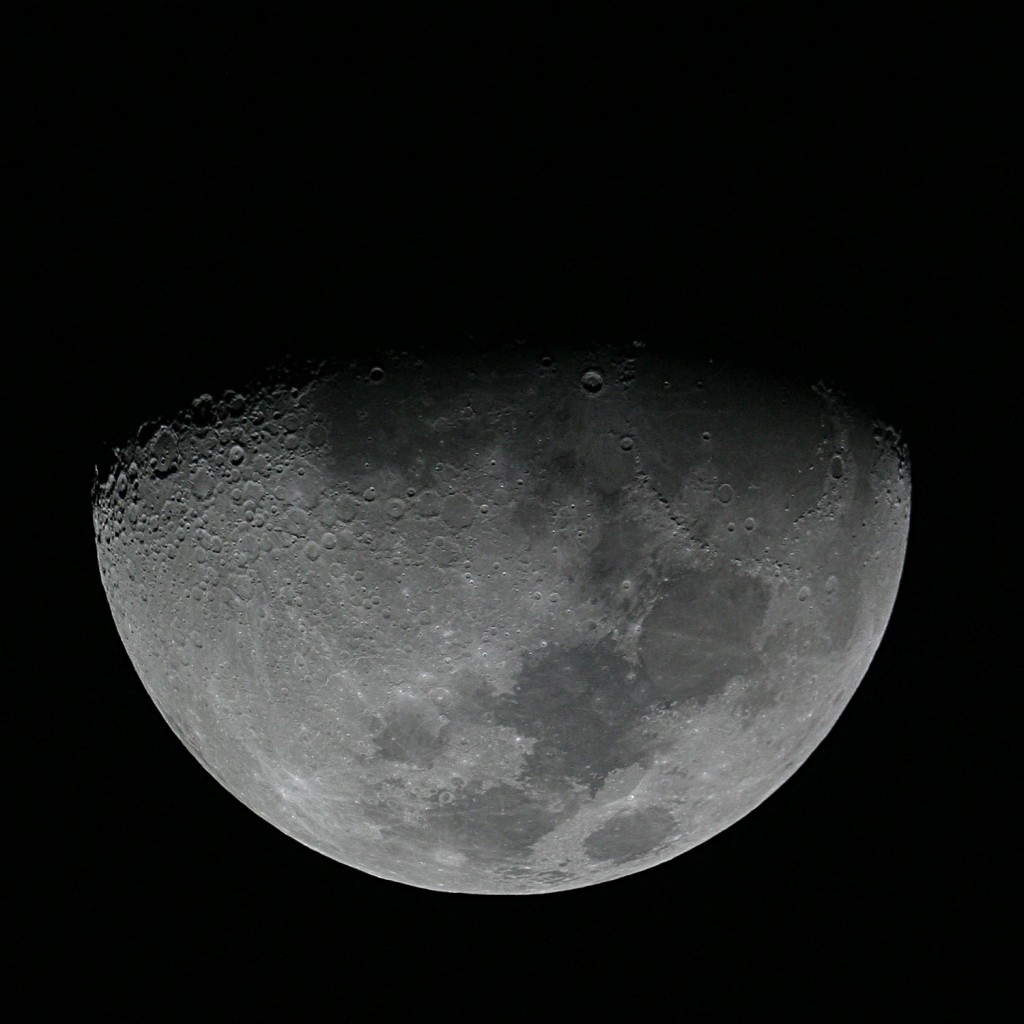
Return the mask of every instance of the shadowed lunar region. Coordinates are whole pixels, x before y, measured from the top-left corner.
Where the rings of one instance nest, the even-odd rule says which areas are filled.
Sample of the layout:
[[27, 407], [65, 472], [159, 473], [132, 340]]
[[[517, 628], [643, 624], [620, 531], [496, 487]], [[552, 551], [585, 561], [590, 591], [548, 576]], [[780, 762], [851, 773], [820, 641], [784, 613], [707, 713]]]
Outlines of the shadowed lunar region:
[[393, 351], [378, 364], [348, 364], [198, 400], [174, 420], [145, 426], [114, 458], [114, 470], [95, 486], [93, 512], [100, 572], [117, 628], [139, 676], [172, 729], [215, 778], [265, 820], [322, 854], [377, 876], [435, 890], [504, 894], [542, 893], [591, 885], [657, 865], [708, 839], [753, 809], [792, 774], [828, 732], [868, 668], [892, 610], [904, 558], [910, 510], [910, 469], [900, 436], [824, 386], [786, 385], [640, 348], [543, 352], [515, 343], [454, 361]]

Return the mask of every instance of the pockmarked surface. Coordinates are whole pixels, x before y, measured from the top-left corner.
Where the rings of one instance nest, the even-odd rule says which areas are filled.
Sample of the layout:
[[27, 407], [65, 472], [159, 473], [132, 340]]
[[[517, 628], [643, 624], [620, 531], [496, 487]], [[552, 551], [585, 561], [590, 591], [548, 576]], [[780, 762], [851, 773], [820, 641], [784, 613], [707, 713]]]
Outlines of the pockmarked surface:
[[216, 399], [204, 395], [178, 417], [142, 428], [95, 491], [94, 521], [101, 576], [120, 635], [143, 684], [180, 740], [230, 792], [269, 822], [317, 851], [379, 877], [437, 890], [519, 894], [571, 889], [639, 871], [693, 848], [751, 811], [798, 768], [830, 729], [868, 668], [890, 616], [903, 564], [911, 506], [909, 464], [899, 436], [823, 386], [786, 386], [635, 348], [542, 354], [511, 344], [456, 363], [394, 351], [379, 363], [310, 371], [301, 383], [263, 383]]

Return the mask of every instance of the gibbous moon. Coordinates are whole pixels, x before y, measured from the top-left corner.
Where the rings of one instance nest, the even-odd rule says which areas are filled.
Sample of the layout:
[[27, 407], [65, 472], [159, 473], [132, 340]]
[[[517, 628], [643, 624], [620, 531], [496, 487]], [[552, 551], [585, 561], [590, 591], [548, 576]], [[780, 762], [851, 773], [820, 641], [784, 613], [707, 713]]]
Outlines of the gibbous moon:
[[269, 822], [314, 850], [372, 875], [434, 890], [503, 894], [541, 893], [591, 885], [639, 871], [683, 853], [745, 816], [788, 778], [829, 731], [867, 670], [889, 619], [903, 565], [910, 511], [910, 470], [900, 436], [824, 386], [788, 386], [633, 346], [622, 350], [539, 352], [517, 343], [456, 361], [391, 352], [378, 363], [344, 365], [197, 400], [176, 418], [147, 426], [116, 455], [112, 474], [94, 489], [94, 521], [100, 572], [117, 628], [143, 684], [177, 736], [227, 790]]

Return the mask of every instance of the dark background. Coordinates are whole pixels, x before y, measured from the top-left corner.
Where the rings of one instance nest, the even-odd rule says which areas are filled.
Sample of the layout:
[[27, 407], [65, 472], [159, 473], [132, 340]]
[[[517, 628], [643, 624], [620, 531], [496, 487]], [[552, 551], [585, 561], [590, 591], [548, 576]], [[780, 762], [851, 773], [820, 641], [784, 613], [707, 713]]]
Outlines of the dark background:
[[[1009, 288], [1020, 241], [1008, 153], [1019, 131], [1021, 91], [992, 12], [919, 16], [869, 4], [833, 19], [800, 4], [659, 18], [608, 2], [544, 15], [514, 5], [489, 11], [347, 12], [319, 23], [286, 8], [256, 3], [211, 11], [150, 4], [137, 16], [37, 15], [15, 26], [5, 136], [17, 183], [7, 194], [5, 390], [15, 464], [7, 467], [12, 638], [17, 660], [8, 680], [15, 765], [7, 781], [16, 809], [11, 925], [25, 964], [167, 965], [169, 979], [237, 961], [258, 980], [287, 962], [332, 985], [340, 1013], [353, 989], [392, 1017], [405, 987], [423, 992], [424, 1013], [499, 1003], [531, 1019], [557, 1016], [540, 990], [602, 1000], [605, 1014], [636, 1016], [649, 997], [682, 1014], [707, 998], [729, 1019], [804, 1003], [825, 1020], [853, 1005], [888, 1014], [900, 999], [995, 1020], [1010, 980], [1009, 920], [1013, 650], [1021, 508], [1011, 489], [1019, 470], [1019, 334]], [[386, 346], [457, 350], [515, 336], [540, 345], [633, 338], [707, 352], [836, 383], [900, 428], [910, 445], [914, 493], [908, 562], [889, 629], [861, 689], [806, 767], [749, 817], [680, 859], [609, 885], [524, 900], [442, 895], [383, 882], [327, 860], [274, 830], [221, 789], [170, 733], [137, 679], [114, 628], [96, 570], [88, 496], [94, 466], [143, 421], [244, 381], [270, 358], [327, 351], [368, 358]]]

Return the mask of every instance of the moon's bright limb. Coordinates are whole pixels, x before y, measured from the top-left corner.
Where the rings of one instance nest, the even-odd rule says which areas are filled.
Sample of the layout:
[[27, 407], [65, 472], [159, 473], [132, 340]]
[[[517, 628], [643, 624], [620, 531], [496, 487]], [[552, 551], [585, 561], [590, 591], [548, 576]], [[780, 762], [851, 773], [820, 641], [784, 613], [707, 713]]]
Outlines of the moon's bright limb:
[[515, 346], [456, 365], [395, 354], [384, 362], [313, 375], [300, 387], [267, 385], [215, 401], [206, 395], [175, 421], [140, 433], [96, 494], [94, 516], [101, 574], [118, 630], [143, 683], [179, 738], [225, 787], [264, 818], [313, 849], [372, 874], [435, 890], [529, 894], [583, 886], [637, 871], [688, 850], [751, 811], [798, 767], [829, 730], [866, 671], [888, 621], [900, 576], [909, 524], [910, 472], [900, 439], [822, 387], [784, 390], [642, 351], [537, 355]]

